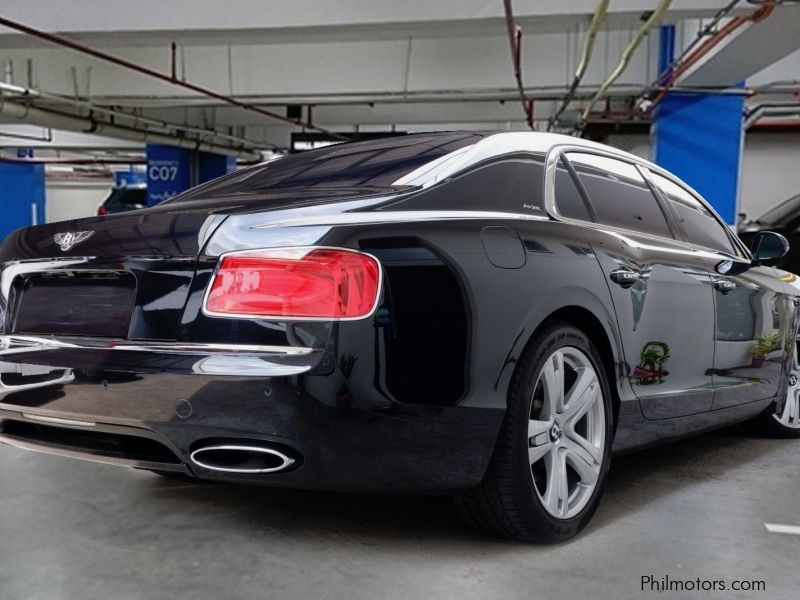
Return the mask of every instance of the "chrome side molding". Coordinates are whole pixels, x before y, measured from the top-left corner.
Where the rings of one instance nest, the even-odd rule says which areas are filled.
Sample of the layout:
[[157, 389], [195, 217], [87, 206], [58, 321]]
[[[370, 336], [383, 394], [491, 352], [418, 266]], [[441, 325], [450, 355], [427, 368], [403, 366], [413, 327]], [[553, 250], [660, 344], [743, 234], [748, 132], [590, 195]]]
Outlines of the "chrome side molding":
[[12, 335], [0, 335], [0, 357], [19, 353], [42, 352], [61, 349], [118, 351], [178, 355], [199, 355], [203, 356], [220, 355], [239, 355], [272, 357], [277, 356], [303, 356], [311, 354], [315, 349], [306, 347], [227, 344], [188, 343], [178, 342], [172, 343], [140, 341], [132, 342], [117, 339], [25, 336]]
[[[69, 368], [103, 368], [103, 363], [113, 363], [116, 367], [129, 365], [132, 370], [144, 368], [148, 358], [152, 358], [160, 372], [172, 372], [199, 375], [225, 375], [237, 377], [277, 377], [300, 374], [311, 370], [317, 363], [325, 350], [300, 346], [262, 346], [243, 344], [203, 344], [136, 341], [100, 338], [52, 337], [20, 335], [0, 335], [0, 359], [17, 363], [33, 362], [63, 369], [68, 373], [63, 380], [30, 385], [29, 388], [68, 383], [74, 378]], [[0, 396], [27, 389], [22, 387], [4, 388], [0, 383]], [[176, 360], [165, 367], [161, 358], [185, 356], [187, 360]], [[132, 352], [137, 358], [129, 357]], [[106, 352], [111, 355], [104, 358]]]
[[[18, 335], [0, 335], [0, 360], [16, 363], [33, 363], [65, 369], [70, 373], [64, 380], [31, 385], [31, 388], [70, 382], [73, 377], [70, 368], [103, 368], [104, 364], [112, 364], [117, 367], [129, 365], [131, 369], [145, 369], [149, 361], [160, 372], [172, 372], [201, 375], [251, 377], [272, 377], [302, 374], [314, 368], [325, 350], [298, 346], [283, 346], [134, 341], [103, 338], [53, 337]], [[186, 360], [163, 361], [163, 357], [185, 357]], [[0, 398], [5, 391], [0, 384]], [[22, 389], [5, 389], [7, 393]]]
[[46, 416], [28, 413], [21, 413], [24, 418], [28, 420], [36, 421], [50, 424], [63, 425], [67, 426], [87, 428], [97, 426], [96, 422], [88, 421], [84, 421], [72, 419]]

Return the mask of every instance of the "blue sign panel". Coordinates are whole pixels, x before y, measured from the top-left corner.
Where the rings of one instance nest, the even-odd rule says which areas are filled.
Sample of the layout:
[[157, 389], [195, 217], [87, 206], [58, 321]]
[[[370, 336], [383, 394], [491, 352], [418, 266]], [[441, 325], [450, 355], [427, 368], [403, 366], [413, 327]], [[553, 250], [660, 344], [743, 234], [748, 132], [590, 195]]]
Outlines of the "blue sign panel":
[[191, 151], [171, 146], [152, 144], [147, 144], [147, 192], [148, 206], [153, 206], [178, 194], [192, 187], [192, 155]]
[[38, 164], [5, 163], [0, 161], [0, 240], [12, 231], [18, 228], [43, 223], [45, 218], [45, 180], [44, 165]]

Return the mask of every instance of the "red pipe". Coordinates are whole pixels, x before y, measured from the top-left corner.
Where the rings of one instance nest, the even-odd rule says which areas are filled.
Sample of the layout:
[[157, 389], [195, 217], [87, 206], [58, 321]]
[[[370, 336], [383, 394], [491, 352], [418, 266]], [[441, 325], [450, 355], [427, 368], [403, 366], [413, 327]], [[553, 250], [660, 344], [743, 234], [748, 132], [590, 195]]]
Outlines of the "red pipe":
[[147, 160], [143, 158], [129, 159], [116, 159], [112, 158], [108, 159], [92, 158], [23, 158], [0, 156], [0, 162], [13, 163], [38, 164], [94, 165], [115, 164], [124, 164], [128, 165], [139, 164], [146, 164]]
[[526, 117], [526, 122], [530, 129], [535, 130], [534, 121], [533, 104], [533, 100], [528, 98], [525, 93], [522, 77], [521, 64], [521, 53], [522, 31], [520, 27], [515, 25], [512, 8], [511, 0], [504, 0], [507, 27], [512, 57], [513, 68], [521, 103]]
[[210, 89], [185, 81], [178, 80], [150, 68], [106, 53], [73, 41], [67, 38], [54, 34], [42, 31], [21, 23], [0, 16], [0, 25], [73, 50], [162, 81], [169, 84], [181, 87], [200, 94], [240, 108], [291, 124], [322, 132], [336, 139], [348, 141], [345, 137], [303, 121], [299, 119], [290, 119], [252, 104], [240, 101]]
[[712, 37], [698, 47], [696, 51], [687, 57], [669, 73], [663, 88], [654, 99], [649, 110], [653, 110], [661, 100], [665, 97], [669, 90], [684, 73], [724, 39], [748, 22], [757, 23], [767, 18], [774, 10], [774, 0], [765, 0], [764, 4], [747, 17], [739, 16], [733, 18]]

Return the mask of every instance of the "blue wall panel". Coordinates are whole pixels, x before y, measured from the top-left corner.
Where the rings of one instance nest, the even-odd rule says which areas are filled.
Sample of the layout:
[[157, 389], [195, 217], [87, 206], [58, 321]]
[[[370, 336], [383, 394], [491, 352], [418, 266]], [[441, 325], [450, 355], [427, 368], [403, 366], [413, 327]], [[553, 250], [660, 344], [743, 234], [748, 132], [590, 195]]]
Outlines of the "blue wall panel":
[[743, 96], [718, 94], [691, 94], [671, 92], [658, 105], [652, 126], [653, 160], [685, 181], [707, 199], [728, 224], [735, 224], [738, 205], [739, 178], [742, 146], [743, 107], [744, 101]]
[[0, 162], [0, 239], [17, 228], [43, 223], [45, 219], [45, 180], [44, 165], [39, 164], [7, 163]]
[[198, 159], [198, 179], [197, 183], [200, 184], [207, 182], [234, 171], [236, 166], [236, 161], [235, 157], [205, 152], [199, 152]]

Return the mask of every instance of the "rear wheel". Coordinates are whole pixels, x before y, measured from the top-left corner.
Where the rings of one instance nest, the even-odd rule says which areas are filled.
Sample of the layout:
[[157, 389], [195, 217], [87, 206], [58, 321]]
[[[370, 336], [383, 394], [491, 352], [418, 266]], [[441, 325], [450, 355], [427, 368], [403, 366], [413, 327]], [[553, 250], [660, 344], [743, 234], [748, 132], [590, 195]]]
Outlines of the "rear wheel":
[[798, 358], [798, 343], [800, 337], [796, 337], [796, 341], [791, 360], [786, 393], [781, 402], [774, 403], [763, 413], [751, 423], [761, 433], [775, 437], [785, 437], [796, 438], [800, 437], [800, 362]]
[[565, 323], [555, 322], [536, 334], [521, 356], [511, 384], [507, 412], [489, 468], [480, 486], [456, 497], [461, 511], [470, 522], [483, 531], [525, 541], [548, 542], [563, 541], [577, 534], [588, 522], [599, 504], [609, 464], [613, 428], [610, 389], [600, 358], [590, 339], [579, 329]]

